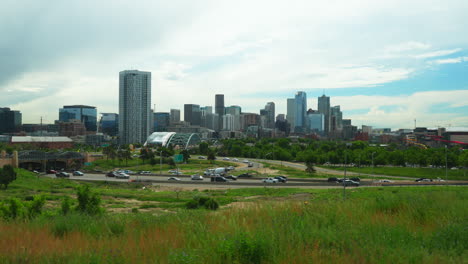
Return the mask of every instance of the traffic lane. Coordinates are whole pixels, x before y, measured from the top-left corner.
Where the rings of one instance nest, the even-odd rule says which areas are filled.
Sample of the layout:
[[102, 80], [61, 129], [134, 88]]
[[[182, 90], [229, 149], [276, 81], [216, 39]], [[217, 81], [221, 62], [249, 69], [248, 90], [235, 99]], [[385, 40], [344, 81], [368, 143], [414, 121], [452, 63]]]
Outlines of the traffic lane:
[[[399, 176], [384, 175], [374, 174], [369, 174], [356, 172], [348, 171], [346, 172], [347, 176], [366, 176], [370, 177], [387, 178], [391, 178], [410, 179], [408, 180], [415, 179], [411, 177]], [[262, 162], [265, 162], [273, 164], [286, 166], [294, 168], [301, 169], [305, 170], [307, 166], [300, 164], [282, 161], [270, 160], [262, 160]], [[325, 168], [323, 168], [315, 166], [316, 171], [321, 173], [333, 175], [342, 176], [344, 175], [344, 171]]]

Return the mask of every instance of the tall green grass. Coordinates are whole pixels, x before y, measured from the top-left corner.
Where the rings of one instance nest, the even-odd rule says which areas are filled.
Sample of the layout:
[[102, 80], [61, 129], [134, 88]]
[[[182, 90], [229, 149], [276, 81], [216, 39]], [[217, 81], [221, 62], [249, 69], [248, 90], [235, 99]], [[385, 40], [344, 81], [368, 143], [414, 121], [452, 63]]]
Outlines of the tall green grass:
[[468, 194], [466, 187], [444, 187], [413, 188], [355, 189], [348, 192], [348, 199], [343, 201], [339, 190], [322, 190], [312, 194], [306, 202], [286, 199], [246, 202], [216, 211], [198, 210], [183, 210], [158, 216], [142, 213], [108, 215], [95, 217], [73, 214], [68, 217], [58, 216], [41, 217], [27, 222], [5, 222], [0, 225], [0, 258], [6, 264], [28, 259], [38, 263], [462, 263], [468, 259], [468, 230], [467, 225], [468, 213], [466, 209]]

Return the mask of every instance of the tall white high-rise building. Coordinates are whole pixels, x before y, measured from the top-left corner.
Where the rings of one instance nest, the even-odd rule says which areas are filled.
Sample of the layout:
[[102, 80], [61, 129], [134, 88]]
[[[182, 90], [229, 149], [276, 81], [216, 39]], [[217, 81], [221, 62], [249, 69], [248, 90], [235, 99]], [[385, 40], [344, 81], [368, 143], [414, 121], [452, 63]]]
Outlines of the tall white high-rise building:
[[119, 73], [119, 135], [121, 144], [144, 143], [151, 132], [151, 73], [137, 70], [126, 70]]

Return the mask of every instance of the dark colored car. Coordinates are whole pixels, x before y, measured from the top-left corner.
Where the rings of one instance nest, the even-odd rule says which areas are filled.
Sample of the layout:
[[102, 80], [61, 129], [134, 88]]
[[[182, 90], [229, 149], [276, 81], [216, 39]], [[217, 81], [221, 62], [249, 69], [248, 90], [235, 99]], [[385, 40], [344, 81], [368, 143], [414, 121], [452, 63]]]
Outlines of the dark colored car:
[[351, 178], [350, 179], [350, 180], [358, 182], [360, 182], [360, 178], [358, 177], [353, 177]]
[[224, 177], [220, 176], [216, 176], [218, 177], [211, 177], [211, 182], [228, 182], [228, 180]]
[[237, 177], [232, 175], [227, 175], [229, 176], [225, 176], [226, 179], [235, 180], [237, 180]]
[[69, 173], [65, 172], [58, 172], [57, 174], [56, 172], [56, 177], [59, 177], [57, 178], [62, 177], [70, 177]]
[[238, 174], [237, 178], [249, 178], [254, 177], [250, 174], [248, 173], [244, 173], [239, 175]]
[[327, 181], [330, 182], [337, 182], [338, 180], [338, 178], [334, 177], [330, 177], [330, 179], [329, 177]]
[[116, 176], [116, 172], [110, 172], [105, 175], [108, 177], [115, 177]]
[[286, 183], [287, 182], [287, 178], [284, 176], [277, 176], [273, 178], [278, 180], [278, 182], [282, 183]]
[[432, 179], [423, 178], [419, 178], [414, 181], [416, 182], [432, 182]]

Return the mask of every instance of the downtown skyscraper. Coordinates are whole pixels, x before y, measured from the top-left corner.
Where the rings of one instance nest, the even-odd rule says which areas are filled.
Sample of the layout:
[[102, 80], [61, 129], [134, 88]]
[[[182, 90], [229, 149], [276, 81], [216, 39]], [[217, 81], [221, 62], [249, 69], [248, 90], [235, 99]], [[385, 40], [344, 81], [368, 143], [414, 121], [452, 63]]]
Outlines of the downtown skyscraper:
[[321, 97], [318, 97], [318, 112], [324, 115], [324, 131], [327, 136], [330, 130], [330, 97], [327, 96], [326, 97], [324, 93]]
[[217, 114], [217, 118], [218, 120], [217, 124], [218, 124], [217, 128], [214, 130], [219, 131], [221, 131], [223, 128], [223, 117], [225, 113], [224, 94], [216, 94], [215, 97], [215, 114]]
[[303, 133], [306, 125], [306, 120], [307, 102], [307, 98], [306, 93], [302, 91], [298, 91], [295, 96], [295, 118], [294, 125], [295, 125], [294, 129], [295, 133]]
[[126, 70], [119, 73], [119, 130], [120, 144], [144, 143], [151, 132], [151, 90], [151, 73], [137, 70]]

